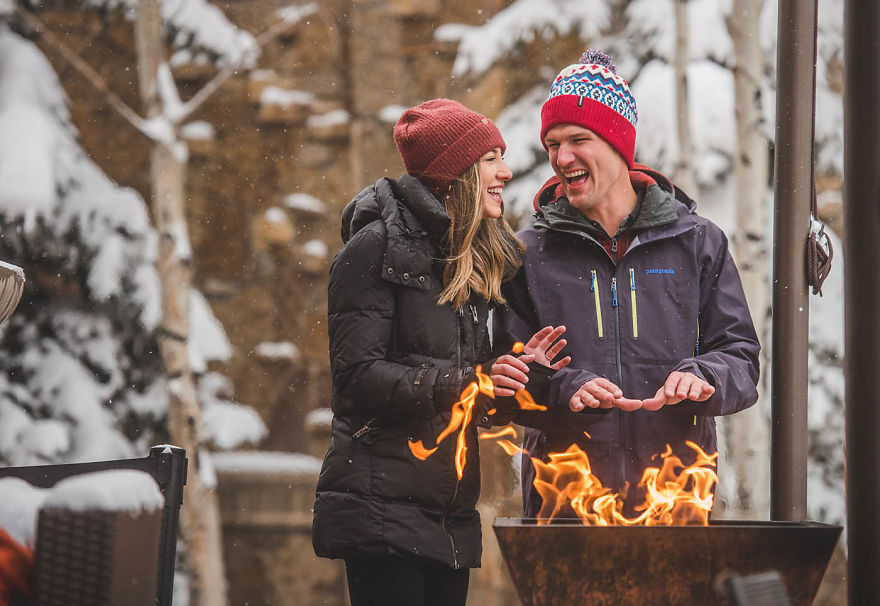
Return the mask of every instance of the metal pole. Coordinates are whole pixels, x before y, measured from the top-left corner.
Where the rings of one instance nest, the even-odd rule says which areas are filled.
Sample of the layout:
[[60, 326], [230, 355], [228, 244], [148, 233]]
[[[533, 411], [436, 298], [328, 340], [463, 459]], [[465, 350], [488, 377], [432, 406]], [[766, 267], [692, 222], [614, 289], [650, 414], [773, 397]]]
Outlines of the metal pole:
[[807, 471], [807, 397], [808, 325], [809, 315], [805, 249], [809, 226], [810, 198], [812, 191], [812, 159], [814, 102], [816, 5], [812, 0], [779, 0], [778, 34], [774, 227], [772, 349], [772, 375], [771, 520], [801, 521], [806, 519]]
[[844, 162], [845, 293], [846, 459], [847, 491], [848, 591], [849, 605], [880, 604], [880, 526], [877, 509], [880, 504], [880, 414], [880, 299], [880, 121], [876, 112], [880, 106], [880, 5], [876, 0], [847, 0], [845, 7]]

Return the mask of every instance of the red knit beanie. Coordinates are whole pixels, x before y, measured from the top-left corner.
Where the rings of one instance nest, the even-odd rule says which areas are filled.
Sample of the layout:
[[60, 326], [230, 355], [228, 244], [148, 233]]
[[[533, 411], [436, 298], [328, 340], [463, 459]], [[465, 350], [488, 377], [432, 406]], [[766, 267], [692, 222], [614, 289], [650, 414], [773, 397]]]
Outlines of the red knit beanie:
[[482, 155], [496, 148], [506, 149], [505, 143], [497, 127], [487, 118], [467, 108], [458, 102], [447, 99], [432, 99], [405, 111], [394, 127], [393, 136], [407, 172], [421, 181], [438, 196], [469, 167], [478, 161]]
[[575, 124], [589, 129], [602, 137], [621, 154], [629, 167], [633, 166], [636, 135], [637, 111], [636, 103], [625, 80], [616, 73], [616, 69], [610, 57], [598, 51], [587, 51], [581, 56], [579, 63], [568, 66], [561, 71], [551, 86], [549, 97], [542, 107], [541, 114], [542, 119], [541, 136], [542, 145], [547, 132], [557, 124]]

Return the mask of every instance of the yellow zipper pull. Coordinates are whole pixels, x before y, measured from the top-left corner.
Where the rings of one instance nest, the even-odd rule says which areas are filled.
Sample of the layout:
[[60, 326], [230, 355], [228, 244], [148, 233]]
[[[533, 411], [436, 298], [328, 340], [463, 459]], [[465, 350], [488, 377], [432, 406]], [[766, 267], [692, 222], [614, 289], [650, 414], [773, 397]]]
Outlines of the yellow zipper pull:
[[634, 269], [630, 268], [629, 270], [631, 293], [631, 304], [632, 320], [633, 338], [638, 338], [638, 324], [637, 315], [636, 294], [636, 290], [634, 273]]
[[596, 270], [591, 270], [591, 285], [590, 289], [594, 294], [597, 323], [598, 337], [603, 339], [603, 327], [600, 302], [600, 297]]

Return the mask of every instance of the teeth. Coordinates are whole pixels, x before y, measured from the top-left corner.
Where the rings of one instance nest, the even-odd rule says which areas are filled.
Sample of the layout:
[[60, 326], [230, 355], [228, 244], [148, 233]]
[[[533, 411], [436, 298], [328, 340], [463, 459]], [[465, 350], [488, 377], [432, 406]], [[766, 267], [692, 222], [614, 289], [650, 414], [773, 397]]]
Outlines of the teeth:
[[488, 188], [487, 190], [490, 194], [494, 194], [501, 195], [503, 188], [504, 187], [491, 187], [493, 188]]
[[568, 180], [574, 179], [586, 174], [586, 170], [578, 170], [568, 173], [564, 173], [564, 175]]

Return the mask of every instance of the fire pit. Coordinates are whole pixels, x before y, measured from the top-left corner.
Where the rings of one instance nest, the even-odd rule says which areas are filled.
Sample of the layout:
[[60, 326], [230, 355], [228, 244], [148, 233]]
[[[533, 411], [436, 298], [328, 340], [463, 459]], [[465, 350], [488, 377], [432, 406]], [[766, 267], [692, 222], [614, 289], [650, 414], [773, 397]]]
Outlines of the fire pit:
[[579, 520], [559, 519], [540, 525], [533, 519], [497, 518], [493, 527], [516, 589], [525, 606], [551, 606], [556, 604], [629, 605], [728, 604], [713, 589], [713, 581], [718, 574], [726, 570], [745, 575], [775, 569], [781, 573], [793, 605], [811, 605], [842, 529], [838, 526], [811, 522], [713, 521], [706, 526], [584, 526]]

